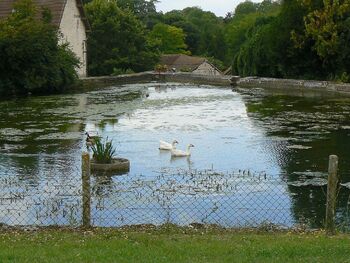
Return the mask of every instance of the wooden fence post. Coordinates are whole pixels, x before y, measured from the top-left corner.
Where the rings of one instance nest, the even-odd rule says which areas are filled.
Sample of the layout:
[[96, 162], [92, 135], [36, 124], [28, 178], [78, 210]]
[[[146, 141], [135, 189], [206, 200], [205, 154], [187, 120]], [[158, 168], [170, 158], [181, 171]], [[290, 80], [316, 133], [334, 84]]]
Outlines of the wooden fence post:
[[332, 155], [329, 157], [328, 178], [327, 194], [326, 215], [325, 226], [327, 235], [334, 235], [335, 233], [335, 213], [337, 197], [338, 179], [337, 170], [338, 172], [338, 158], [336, 155]]
[[82, 154], [82, 201], [83, 211], [82, 215], [83, 227], [89, 228], [91, 225], [91, 202], [90, 181], [90, 156], [88, 153], [84, 152]]

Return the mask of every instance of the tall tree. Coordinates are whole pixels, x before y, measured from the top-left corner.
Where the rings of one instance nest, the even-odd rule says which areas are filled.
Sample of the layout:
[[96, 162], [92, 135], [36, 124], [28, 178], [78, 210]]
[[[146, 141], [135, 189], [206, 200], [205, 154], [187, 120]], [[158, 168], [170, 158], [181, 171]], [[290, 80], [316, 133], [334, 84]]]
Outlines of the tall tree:
[[173, 10], [163, 15], [163, 20], [165, 24], [171, 25], [182, 29], [186, 36], [185, 38], [185, 42], [189, 51], [193, 54], [197, 54], [198, 56], [198, 50], [201, 36], [200, 29], [195, 25], [188, 20], [184, 15], [182, 11], [178, 10]]
[[329, 74], [329, 78], [339, 78], [345, 81], [350, 81], [350, 5], [350, 1], [346, 1], [335, 0], [337, 1], [324, 0], [322, 6], [314, 7], [314, 3], [304, 0], [303, 4], [310, 10], [309, 14], [305, 17], [305, 29], [303, 34], [301, 34], [299, 38], [295, 33], [294, 39], [298, 47], [302, 48], [307, 43], [311, 41], [313, 42], [312, 47], [322, 61], [322, 65]]
[[235, 9], [234, 15], [237, 16], [241, 15], [245, 15], [253, 13], [256, 13], [258, 9], [259, 5], [258, 3], [253, 3], [252, 1], [246, 0], [246, 1], [239, 4], [237, 6]]
[[145, 24], [147, 28], [151, 29], [156, 23], [160, 22], [160, 15], [161, 14], [157, 13], [156, 6], [155, 4], [160, 1], [156, 0], [148, 0], [150, 1], [142, 0], [117, 0], [117, 4], [121, 9], [125, 10], [129, 10], [135, 15]]
[[165, 25], [167, 24], [158, 23], [158, 24], [154, 26], [153, 30], [150, 33], [150, 37], [154, 42], [158, 43], [160, 51], [163, 53], [167, 54], [188, 53], [186, 50], [187, 47], [185, 43], [185, 35], [182, 29], [173, 26]]
[[94, 0], [85, 6], [89, 20], [91, 24], [92, 30], [91, 34], [88, 40], [89, 51], [88, 55], [89, 67], [89, 73], [92, 75], [106, 75], [121, 71], [132, 70], [137, 72], [152, 69], [158, 60], [159, 56], [157, 49], [148, 38], [146, 28], [142, 23], [131, 11], [123, 10], [119, 8], [116, 0]]
[[214, 13], [205, 11], [199, 8], [195, 7], [186, 8], [182, 11], [184, 16], [186, 20], [195, 26], [199, 31], [199, 37], [198, 46], [193, 50], [195, 50], [194, 54], [203, 56], [214, 57], [221, 60], [225, 60], [226, 48], [226, 44], [224, 40], [224, 23], [222, 18], [218, 18]]

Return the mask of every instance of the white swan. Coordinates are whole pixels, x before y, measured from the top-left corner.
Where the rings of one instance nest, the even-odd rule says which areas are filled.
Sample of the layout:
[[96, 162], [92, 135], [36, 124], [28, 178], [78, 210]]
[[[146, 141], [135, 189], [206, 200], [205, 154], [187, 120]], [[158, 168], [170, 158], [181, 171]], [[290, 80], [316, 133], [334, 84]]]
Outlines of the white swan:
[[171, 150], [171, 156], [174, 157], [184, 157], [189, 156], [191, 155], [190, 148], [195, 146], [191, 144], [190, 143], [187, 147], [187, 151], [185, 151], [174, 149]]
[[164, 141], [160, 140], [160, 144], [159, 149], [162, 150], [169, 150], [176, 149], [176, 144], [178, 144], [178, 141], [176, 140], [173, 141], [172, 144], [168, 143]]

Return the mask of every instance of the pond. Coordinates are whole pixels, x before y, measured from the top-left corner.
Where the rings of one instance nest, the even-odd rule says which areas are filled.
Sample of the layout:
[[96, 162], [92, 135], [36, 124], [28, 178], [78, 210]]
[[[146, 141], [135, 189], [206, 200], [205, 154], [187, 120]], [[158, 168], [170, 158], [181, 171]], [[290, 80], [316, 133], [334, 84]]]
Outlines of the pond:
[[[349, 193], [346, 183], [350, 181], [350, 98], [335, 97], [278, 95], [258, 89], [232, 91], [229, 87], [224, 87], [171, 83], [150, 83], [117, 86], [79, 94], [33, 97], [0, 103], [0, 223], [12, 225], [57, 225], [78, 224], [81, 220], [81, 152], [86, 150], [84, 131], [110, 139], [116, 146], [118, 156], [128, 158], [131, 162], [131, 171], [125, 175], [93, 175], [92, 186], [93, 205], [92, 210], [93, 224], [100, 226], [114, 226], [151, 223], [158, 224], [169, 222], [184, 225], [194, 222], [219, 224], [225, 226], [259, 225], [267, 222], [289, 226], [307, 224], [312, 227], [322, 227], [325, 211], [325, 198], [328, 158], [329, 154], [337, 154], [340, 159], [340, 174], [344, 185], [339, 193], [340, 205], [338, 211], [339, 223], [348, 225], [348, 201]], [[193, 146], [191, 158], [171, 158], [170, 153], [158, 150], [159, 140], [171, 141], [175, 139], [179, 141], [178, 149], [185, 149], [190, 142]]]

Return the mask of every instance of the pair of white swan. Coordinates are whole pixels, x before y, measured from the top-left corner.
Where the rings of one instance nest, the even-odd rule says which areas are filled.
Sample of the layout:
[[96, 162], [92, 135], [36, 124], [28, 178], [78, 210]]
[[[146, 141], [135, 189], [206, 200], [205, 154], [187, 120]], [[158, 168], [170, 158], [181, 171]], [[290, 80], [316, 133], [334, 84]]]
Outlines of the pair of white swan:
[[178, 141], [174, 140], [171, 144], [164, 141], [160, 140], [160, 144], [159, 149], [162, 150], [170, 150], [171, 152], [171, 156], [174, 157], [184, 157], [192, 155], [190, 149], [195, 146], [193, 144], [189, 144], [186, 151], [184, 151], [176, 149], [176, 144], [178, 144]]

